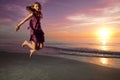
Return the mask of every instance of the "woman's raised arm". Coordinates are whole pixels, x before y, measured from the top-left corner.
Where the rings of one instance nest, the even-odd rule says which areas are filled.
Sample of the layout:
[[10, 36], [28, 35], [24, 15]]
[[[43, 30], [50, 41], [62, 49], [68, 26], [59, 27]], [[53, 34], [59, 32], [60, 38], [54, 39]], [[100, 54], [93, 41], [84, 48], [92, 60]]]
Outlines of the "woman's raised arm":
[[16, 31], [18, 31], [19, 30], [21, 25], [23, 24], [33, 16], [33, 13], [28, 14], [21, 22], [20, 20], [20, 22], [16, 27]]

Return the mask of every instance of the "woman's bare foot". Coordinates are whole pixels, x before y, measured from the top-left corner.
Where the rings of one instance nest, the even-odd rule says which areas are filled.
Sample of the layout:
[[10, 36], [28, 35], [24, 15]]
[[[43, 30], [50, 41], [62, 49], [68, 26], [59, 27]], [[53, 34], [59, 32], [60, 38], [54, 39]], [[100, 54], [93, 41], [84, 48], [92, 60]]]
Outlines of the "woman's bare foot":
[[29, 57], [31, 58], [32, 54], [37, 50], [32, 50], [31, 48]]
[[28, 46], [27, 45], [27, 41], [26, 40], [22, 43], [22, 47]]

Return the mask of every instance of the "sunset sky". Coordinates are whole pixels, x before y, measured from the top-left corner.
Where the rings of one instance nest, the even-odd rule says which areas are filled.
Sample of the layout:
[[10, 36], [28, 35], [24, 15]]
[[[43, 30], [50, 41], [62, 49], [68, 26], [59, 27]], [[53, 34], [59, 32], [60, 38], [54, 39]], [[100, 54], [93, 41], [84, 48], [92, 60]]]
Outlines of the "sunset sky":
[[42, 19], [41, 24], [42, 22], [42, 27], [45, 33], [45, 35], [48, 40], [54, 38], [64, 39], [65, 38], [75, 38], [92, 37], [96, 37], [96, 33], [103, 29], [107, 29], [114, 37], [120, 37], [120, 14], [120, 0], [0, 0], [0, 37], [3, 38], [7, 39], [17, 37], [17, 38], [25, 35], [29, 36], [29, 35], [26, 28], [24, 27], [28, 26], [28, 22], [23, 25], [19, 31], [20, 32], [15, 32], [15, 27], [28, 13], [27, 9], [26, 11], [26, 6], [30, 5], [34, 2], [37, 1], [41, 3], [42, 5], [42, 10], [44, 18]]

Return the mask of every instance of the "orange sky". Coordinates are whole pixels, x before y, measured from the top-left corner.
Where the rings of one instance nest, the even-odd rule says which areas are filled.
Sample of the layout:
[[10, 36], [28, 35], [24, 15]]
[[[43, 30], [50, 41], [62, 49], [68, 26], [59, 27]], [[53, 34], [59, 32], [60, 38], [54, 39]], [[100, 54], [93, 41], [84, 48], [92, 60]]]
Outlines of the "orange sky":
[[[95, 34], [100, 30], [104, 28], [108, 29], [112, 37], [120, 37], [119, 32], [120, 34], [119, 24], [120, 26], [120, 0], [51, 0], [37, 0], [41, 2], [42, 6], [42, 10], [44, 18], [41, 20], [42, 27], [45, 33], [45, 36], [49, 38], [53, 38], [53, 37], [57, 39], [57, 38], [62, 39], [68, 38], [68, 40], [74, 38], [74, 39], [81, 38], [95, 38], [100, 36]], [[0, 6], [2, 8], [0, 13], [1, 17], [0, 22], [1, 29], [1, 33], [2, 33], [6, 34], [9, 30], [9, 32], [13, 32], [14, 27], [16, 26], [19, 21], [25, 17], [28, 13], [28, 11], [24, 8], [28, 5], [32, 4], [34, 0], [24, 1], [24, 3], [21, 3], [21, 0], [13, 1], [4, 0], [0, 1], [1, 5]], [[26, 35], [26, 30], [23, 30], [26, 28], [21, 28], [20, 34], [23, 35], [23, 31]], [[25, 26], [24, 24], [22, 27], [26, 27], [27, 24], [28, 27], [28, 22]], [[13, 35], [17, 34], [14, 31]], [[19, 13], [18, 11], [19, 8]], [[8, 29], [11, 28], [13, 29]], [[1, 35], [4, 36], [6, 35]]]

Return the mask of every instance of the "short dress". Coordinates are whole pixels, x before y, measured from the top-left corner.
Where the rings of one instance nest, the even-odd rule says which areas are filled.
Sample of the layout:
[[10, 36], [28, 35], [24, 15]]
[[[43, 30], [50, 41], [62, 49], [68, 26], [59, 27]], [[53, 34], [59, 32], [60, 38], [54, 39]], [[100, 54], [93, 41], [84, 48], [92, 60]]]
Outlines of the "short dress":
[[45, 41], [44, 37], [44, 33], [41, 27], [41, 23], [40, 22], [41, 17], [36, 13], [33, 13], [33, 17], [31, 19], [29, 24], [30, 26], [30, 41], [32, 41], [36, 43], [43, 43]]

